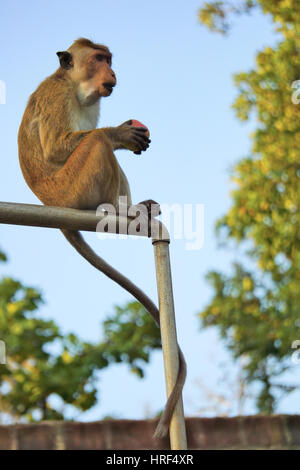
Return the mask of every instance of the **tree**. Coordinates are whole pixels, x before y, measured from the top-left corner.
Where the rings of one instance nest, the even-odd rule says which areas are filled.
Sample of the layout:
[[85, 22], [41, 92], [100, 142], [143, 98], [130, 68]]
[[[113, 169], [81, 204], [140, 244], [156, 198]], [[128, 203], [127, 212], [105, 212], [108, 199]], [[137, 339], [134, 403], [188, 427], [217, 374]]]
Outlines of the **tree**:
[[214, 289], [213, 299], [200, 315], [204, 327], [216, 325], [234, 357], [244, 357], [244, 372], [248, 382], [260, 381], [261, 391], [256, 399], [259, 412], [272, 413], [276, 406], [277, 389], [285, 394], [295, 389], [295, 385], [287, 386], [275, 379], [292, 366], [291, 355], [293, 342], [300, 338], [300, 211], [300, 189], [299, 185], [300, 169], [300, 116], [298, 100], [292, 99], [292, 93], [297, 93], [295, 81], [300, 77], [299, 53], [300, 49], [300, 2], [296, 0], [264, 0], [238, 2], [228, 1], [206, 2], [199, 13], [200, 21], [213, 30], [228, 34], [230, 14], [246, 12], [255, 7], [271, 17], [275, 27], [281, 38], [275, 47], [268, 46], [257, 54], [255, 66], [252, 70], [235, 75], [235, 83], [239, 93], [233, 107], [239, 119], [245, 122], [253, 112], [256, 118], [257, 127], [252, 136], [252, 148], [250, 154], [240, 160], [233, 170], [232, 177], [235, 187], [232, 196], [232, 206], [228, 213], [217, 222], [216, 229], [219, 239], [225, 244], [233, 240], [243, 249], [249, 260], [246, 267], [236, 262], [230, 276], [214, 270], [206, 276]]
[[[25, 287], [19, 282], [10, 278], [3, 278], [0, 282], [0, 339], [6, 343], [6, 365], [0, 364], [0, 405], [2, 416], [18, 421], [22, 418], [26, 421], [52, 420], [64, 419], [67, 404], [82, 412], [89, 409], [97, 402], [96, 372], [106, 367], [113, 362], [126, 362], [134, 372], [142, 377], [144, 373], [143, 365], [149, 361], [149, 354], [152, 349], [160, 347], [159, 331], [147, 313], [138, 302], [130, 302], [122, 308], [116, 307], [115, 312], [104, 324], [104, 340], [95, 345], [83, 341], [73, 334], [63, 335], [58, 326], [51, 320], [45, 320], [37, 316], [37, 311], [42, 301], [40, 293], [31, 287]], [[0, 256], [4, 262], [6, 258], [2, 252]]]
[[127, 302], [123, 307], [115, 306], [115, 314], [106, 320], [103, 325], [104, 331], [104, 341], [102, 345], [103, 354], [109, 363], [115, 362], [119, 363], [121, 362], [129, 364], [131, 371], [143, 379], [144, 373], [143, 363], [149, 363], [150, 357], [150, 353], [155, 349], [161, 348], [160, 330], [144, 307], [137, 301]]

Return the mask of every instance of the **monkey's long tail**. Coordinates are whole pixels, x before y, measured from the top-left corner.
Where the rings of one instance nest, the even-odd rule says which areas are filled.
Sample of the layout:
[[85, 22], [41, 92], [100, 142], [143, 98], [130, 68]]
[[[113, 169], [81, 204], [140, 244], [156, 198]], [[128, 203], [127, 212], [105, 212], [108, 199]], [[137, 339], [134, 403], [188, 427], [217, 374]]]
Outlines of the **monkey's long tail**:
[[[145, 308], [151, 315], [157, 324], [159, 327], [160, 325], [159, 310], [147, 295], [127, 278], [118, 271], [109, 265], [107, 262], [97, 255], [85, 241], [79, 232], [66, 230], [62, 230], [63, 234], [72, 246], [93, 266], [125, 289], [135, 297]], [[178, 345], [179, 361], [179, 367], [177, 379], [173, 389], [168, 399], [162, 416], [161, 417], [154, 434], [155, 439], [163, 437], [167, 434], [172, 416], [176, 405], [181, 395], [186, 377], [186, 363], [182, 351]]]

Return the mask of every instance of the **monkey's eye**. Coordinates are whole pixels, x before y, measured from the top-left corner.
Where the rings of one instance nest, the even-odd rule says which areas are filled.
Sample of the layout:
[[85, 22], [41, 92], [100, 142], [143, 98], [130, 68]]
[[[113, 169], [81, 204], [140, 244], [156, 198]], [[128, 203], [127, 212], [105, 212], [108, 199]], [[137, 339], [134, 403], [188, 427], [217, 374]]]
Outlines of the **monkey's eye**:
[[99, 54], [98, 53], [95, 57], [96, 60], [102, 62], [102, 61], [106, 61], [110, 66], [111, 64], [111, 59], [105, 55]]
[[97, 61], [103, 61], [105, 57], [103, 56], [105, 55], [97, 54], [95, 57]]

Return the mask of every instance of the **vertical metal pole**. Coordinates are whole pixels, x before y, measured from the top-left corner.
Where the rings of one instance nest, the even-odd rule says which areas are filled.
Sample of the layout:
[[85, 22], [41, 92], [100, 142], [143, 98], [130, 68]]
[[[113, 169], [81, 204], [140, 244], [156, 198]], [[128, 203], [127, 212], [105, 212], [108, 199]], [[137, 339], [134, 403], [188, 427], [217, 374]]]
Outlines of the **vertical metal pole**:
[[[171, 395], [178, 373], [179, 365], [177, 337], [176, 330], [173, 295], [169, 249], [169, 242], [165, 241], [153, 240], [155, 259], [159, 307], [162, 345], [164, 360], [164, 365], [166, 382], [167, 396]], [[183, 450], [187, 449], [186, 433], [185, 426], [182, 397], [181, 397], [174, 411], [170, 426], [170, 442], [172, 450]]]

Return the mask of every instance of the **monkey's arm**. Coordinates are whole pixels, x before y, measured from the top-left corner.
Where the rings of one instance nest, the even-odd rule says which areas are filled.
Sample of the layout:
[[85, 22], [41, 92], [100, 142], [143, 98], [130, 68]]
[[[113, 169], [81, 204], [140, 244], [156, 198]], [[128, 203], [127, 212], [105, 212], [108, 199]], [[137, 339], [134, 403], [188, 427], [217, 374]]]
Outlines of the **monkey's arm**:
[[93, 131], [90, 130], [86, 131], [66, 132], [59, 135], [48, 135], [40, 126], [40, 136], [41, 144], [43, 149], [44, 157], [47, 161], [58, 164], [64, 164], [73, 152], [87, 136], [89, 136]]
[[57, 89], [57, 93], [54, 97], [56, 102], [60, 103], [59, 110], [59, 120], [56, 114], [58, 109], [44, 106], [43, 112], [39, 114], [39, 133], [40, 141], [43, 152], [44, 159], [58, 165], [64, 165], [67, 160], [79, 145], [84, 145], [84, 139], [93, 133], [95, 138], [103, 139], [104, 135], [108, 138], [112, 146], [112, 150], [127, 148], [140, 152], [147, 149], [149, 145], [149, 140], [145, 133], [146, 129], [142, 128], [138, 128], [131, 125], [131, 119], [116, 127], [110, 127], [97, 129], [72, 131], [72, 107], [67, 94], [63, 98]]
[[95, 138], [104, 134], [108, 137], [112, 145], [112, 150], [121, 149], [126, 149], [129, 145], [133, 146], [134, 151], [141, 151], [146, 150], [149, 146], [149, 140], [145, 134], [145, 130], [131, 126], [126, 122], [120, 126], [73, 132], [72, 131], [58, 132], [46, 126], [40, 125], [40, 135], [41, 145], [43, 149], [45, 159], [53, 163], [60, 164], [64, 164], [77, 147], [82, 143], [83, 144], [84, 139], [92, 133], [94, 133]]

